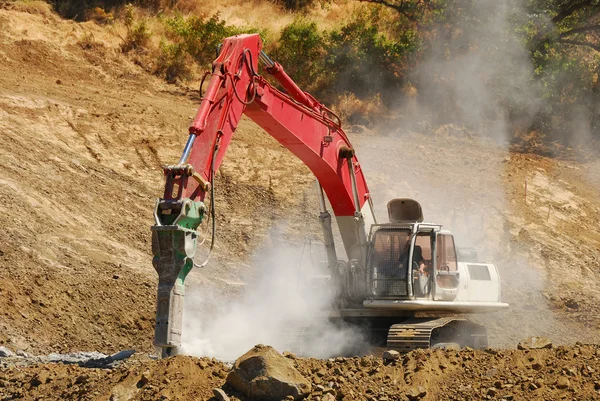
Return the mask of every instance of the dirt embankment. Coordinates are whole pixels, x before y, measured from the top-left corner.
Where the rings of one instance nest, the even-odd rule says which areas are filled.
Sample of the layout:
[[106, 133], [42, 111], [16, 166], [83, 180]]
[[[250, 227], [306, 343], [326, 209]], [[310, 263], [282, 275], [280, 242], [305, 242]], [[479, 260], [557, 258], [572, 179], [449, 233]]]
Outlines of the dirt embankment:
[[[120, 54], [117, 37], [92, 23], [80, 24], [60, 19], [53, 14], [37, 15], [0, 9], [0, 185], [0, 198], [5, 210], [0, 216], [0, 344], [34, 353], [55, 351], [94, 350], [109, 352], [125, 348], [151, 349], [156, 285], [155, 273], [151, 265], [150, 232], [154, 202], [160, 196], [163, 183], [161, 165], [177, 161], [187, 137], [186, 130], [199, 102], [198, 92], [166, 85]], [[216, 252], [233, 265], [266, 236], [272, 222], [288, 215], [291, 221], [301, 222], [310, 208], [299, 193], [312, 181], [302, 166], [285, 149], [245, 119], [220, 171], [217, 186], [218, 240]], [[236, 274], [234, 267], [231, 272], [217, 272], [216, 277]]]
[[[588, 345], [573, 346], [539, 350], [470, 351], [418, 350], [403, 356], [397, 361], [384, 364], [380, 358], [370, 356], [361, 358], [303, 359], [288, 354], [298, 371], [311, 383], [312, 389], [306, 400], [432, 400], [499, 399], [510, 400], [539, 399], [551, 400], [570, 399], [595, 399], [600, 397], [600, 347]], [[213, 359], [179, 356], [163, 360], [153, 361], [146, 358], [132, 360], [113, 370], [91, 369], [55, 364], [5, 370], [0, 381], [0, 396], [7, 400], [22, 397], [29, 399], [49, 398], [93, 400], [116, 400], [120, 399], [143, 400], [207, 400], [213, 397], [212, 389], [222, 387], [232, 400], [248, 400], [224, 384], [230, 370], [229, 366]]]

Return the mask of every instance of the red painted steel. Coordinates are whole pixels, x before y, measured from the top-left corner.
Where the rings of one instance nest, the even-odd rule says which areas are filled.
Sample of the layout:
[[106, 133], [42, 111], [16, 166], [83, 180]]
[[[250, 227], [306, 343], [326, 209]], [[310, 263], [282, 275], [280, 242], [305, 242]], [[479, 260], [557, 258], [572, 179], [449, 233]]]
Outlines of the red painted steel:
[[[258, 69], [258, 57], [263, 43], [258, 35], [239, 35], [225, 39], [219, 55], [213, 64], [213, 72], [207, 89], [196, 116], [189, 129], [190, 133], [197, 136], [191, 151], [188, 163], [209, 182], [214, 144], [219, 143], [214, 169], [218, 169], [243, 112], [306, 164], [319, 180], [327, 195], [336, 216], [353, 216], [356, 209], [354, 201], [347, 159], [340, 157], [339, 153], [341, 146], [352, 147], [346, 135], [327, 109], [310, 95], [301, 91], [277, 63], [271, 71], [290, 95], [281, 92], [256, 73]], [[353, 156], [351, 160], [354, 166], [358, 190], [360, 210], [368, 198], [368, 188], [357, 158]], [[204, 200], [205, 194], [193, 179], [183, 180], [184, 188], [177, 197]]]

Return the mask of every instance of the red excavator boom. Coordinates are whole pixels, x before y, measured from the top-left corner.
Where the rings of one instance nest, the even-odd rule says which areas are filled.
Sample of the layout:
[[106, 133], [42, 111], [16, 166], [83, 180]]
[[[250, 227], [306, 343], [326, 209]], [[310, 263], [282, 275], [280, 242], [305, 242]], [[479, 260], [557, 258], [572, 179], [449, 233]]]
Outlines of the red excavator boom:
[[[262, 42], [258, 34], [229, 37], [223, 43], [218, 57], [213, 64], [211, 77], [197, 114], [189, 129], [191, 146], [187, 146], [180, 164], [189, 164], [208, 184], [211, 180], [211, 168], [213, 153], [217, 147], [213, 169], [218, 169], [242, 114], [246, 114], [305, 163], [316, 176], [326, 193], [336, 216], [352, 216], [361, 210], [369, 196], [364, 176], [346, 135], [341, 128], [339, 118], [310, 95], [302, 91], [283, 70], [279, 64], [271, 61], [261, 52]], [[183, 178], [181, 190], [174, 194], [170, 185], [166, 189], [163, 199], [179, 199], [184, 198], [203, 200], [208, 186], [202, 184], [202, 180], [191, 180]], [[274, 88], [265, 78], [257, 74], [259, 57], [268, 60], [267, 71], [277, 79], [287, 93]], [[352, 179], [348, 165], [352, 166], [356, 181], [357, 200], [354, 197]]]

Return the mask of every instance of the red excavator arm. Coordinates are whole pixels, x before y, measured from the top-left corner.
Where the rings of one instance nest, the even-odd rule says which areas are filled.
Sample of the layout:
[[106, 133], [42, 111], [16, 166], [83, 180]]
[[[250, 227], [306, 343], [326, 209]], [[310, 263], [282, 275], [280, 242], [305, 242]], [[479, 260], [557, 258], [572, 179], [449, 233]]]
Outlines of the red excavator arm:
[[[189, 129], [190, 139], [180, 165], [189, 164], [202, 179], [194, 180], [183, 174], [180, 178], [180, 189], [174, 195], [171, 184], [166, 187], [164, 199], [179, 199], [184, 198], [203, 200], [209, 185], [202, 185], [212, 181], [211, 170], [219, 167], [242, 114], [247, 115], [306, 164], [318, 179], [326, 193], [336, 216], [354, 216], [354, 213], [361, 210], [369, 195], [364, 176], [346, 135], [341, 128], [339, 119], [327, 108], [297, 86], [283, 70], [279, 64], [268, 61], [267, 70], [280, 82], [287, 94], [275, 88], [264, 78], [257, 74], [262, 45], [259, 34], [230, 37], [224, 41], [219, 55], [213, 64], [212, 75], [196, 116]], [[354, 199], [353, 186], [348, 164], [353, 165], [358, 199]], [[212, 167], [213, 151], [216, 156]]]
[[[157, 202], [153, 240], [154, 265], [159, 274], [157, 321], [155, 341], [168, 354], [171, 349], [179, 345], [183, 299], [183, 280], [192, 267], [196, 244], [196, 229], [206, 211], [203, 201], [213, 182], [214, 174], [221, 162], [241, 117], [244, 113], [299, 158], [309, 167], [326, 193], [338, 223], [348, 259], [364, 262], [366, 251], [365, 217], [373, 219], [369, 200], [369, 193], [361, 167], [337, 116], [309, 94], [302, 91], [284, 71], [280, 65], [270, 60], [262, 50], [262, 42], [258, 34], [236, 36], [225, 39], [213, 65], [210, 80], [196, 116], [189, 129], [190, 134], [179, 164], [165, 167], [166, 186], [163, 198]], [[335, 250], [329, 217], [321, 191], [321, 216], [330, 265], [336, 264]], [[286, 93], [277, 89], [257, 73], [259, 57], [266, 65], [266, 70], [277, 79]]]

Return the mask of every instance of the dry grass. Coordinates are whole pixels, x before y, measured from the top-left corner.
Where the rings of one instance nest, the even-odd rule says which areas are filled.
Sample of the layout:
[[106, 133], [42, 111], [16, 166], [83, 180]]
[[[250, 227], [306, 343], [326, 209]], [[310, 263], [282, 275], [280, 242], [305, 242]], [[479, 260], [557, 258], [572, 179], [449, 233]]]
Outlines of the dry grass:
[[18, 0], [13, 2], [9, 2], [6, 6], [6, 8], [22, 12], [26, 12], [30, 14], [34, 14], [41, 15], [45, 17], [52, 17], [54, 14], [51, 5], [45, 1], [39, 0]]
[[383, 105], [379, 95], [364, 99], [361, 99], [352, 93], [344, 93], [339, 98], [333, 108], [338, 114], [342, 121], [351, 124], [364, 124], [368, 125], [375, 122], [386, 114], [387, 110]]
[[[267, 40], [276, 40], [283, 28], [292, 22], [301, 14], [291, 12], [272, 2], [262, 0], [179, 0], [176, 7], [180, 12], [198, 15], [212, 15], [218, 11], [221, 18], [229, 24], [244, 27], [255, 27], [268, 34]], [[341, 0], [336, 2], [316, 1], [314, 5], [303, 12], [307, 19], [315, 22], [323, 30], [329, 30], [337, 27], [348, 21], [358, 7], [362, 6], [355, 0]]]

